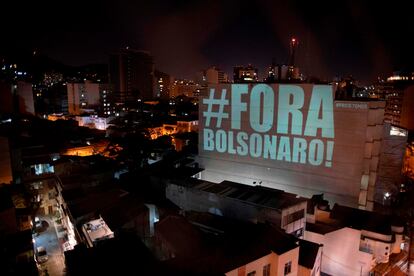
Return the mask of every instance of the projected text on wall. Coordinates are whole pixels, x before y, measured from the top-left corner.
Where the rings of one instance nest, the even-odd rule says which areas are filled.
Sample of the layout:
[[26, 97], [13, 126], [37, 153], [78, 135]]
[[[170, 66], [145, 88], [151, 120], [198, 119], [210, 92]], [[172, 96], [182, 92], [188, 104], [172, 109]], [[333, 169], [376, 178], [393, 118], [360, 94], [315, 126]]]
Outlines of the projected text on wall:
[[301, 85], [278, 85], [258, 84], [254, 85], [242, 84], [233, 84], [230, 91], [223, 89], [217, 91], [213, 87], [208, 91], [208, 95], [201, 101], [203, 128], [200, 133], [202, 136], [203, 150], [233, 155], [267, 159], [271, 160], [318, 166], [333, 167], [334, 140], [335, 136], [334, 130], [333, 99], [332, 87], [327, 85], [314, 85], [311, 90], [306, 93]]

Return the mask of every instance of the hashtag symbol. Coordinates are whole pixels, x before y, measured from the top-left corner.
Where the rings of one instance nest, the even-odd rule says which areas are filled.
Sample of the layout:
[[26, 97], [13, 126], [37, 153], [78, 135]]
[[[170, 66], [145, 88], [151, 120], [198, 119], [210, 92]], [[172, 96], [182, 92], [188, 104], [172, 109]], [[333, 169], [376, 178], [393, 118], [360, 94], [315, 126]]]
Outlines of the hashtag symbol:
[[[216, 100], [215, 95], [215, 89], [210, 89], [210, 93], [209, 98], [203, 99], [203, 104], [207, 104], [207, 111], [203, 111], [203, 115], [206, 119], [206, 127], [210, 126], [211, 118], [217, 118], [216, 127], [221, 127], [222, 119], [225, 118], [227, 119], [229, 117], [228, 113], [224, 113], [224, 107], [229, 104], [229, 102], [226, 98], [226, 89], [223, 89], [221, 94], [221, 98]], [[212, 110], [214, 105], [218, 105], [218, 112], [213, 112]]]

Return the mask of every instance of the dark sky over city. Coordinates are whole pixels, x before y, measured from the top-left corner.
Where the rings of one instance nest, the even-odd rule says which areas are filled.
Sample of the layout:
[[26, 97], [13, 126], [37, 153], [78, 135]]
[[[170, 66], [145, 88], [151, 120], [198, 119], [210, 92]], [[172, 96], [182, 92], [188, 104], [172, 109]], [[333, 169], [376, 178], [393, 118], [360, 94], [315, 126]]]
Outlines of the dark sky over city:
[[127, 46], [150, 51], [155, 58], [156, 68], [176, 76], [191, 78], [195, 72], [212, 65], [216, 65], [230, 73], [233, 66], [251, 63], [259, 68], [259, 75], [263, 77], [263, 70], [274, 57], [277, 63], [287, 63], [289, 37], [295, 36], [299, 41], [297, 63], [305, 74], [328, 78], [351, 74], [363, 81], [373, 80], [379, 75], [388, 75], [395, 69], [411, 69], [414, 62], [412, 38], [414, 34], [411, 8], [403, 1], [370, 2], [354, 1], [239, 1], [232, 0], [228, 1], [163, 1], [159, 0], [143, 1], [124, 0], [118, 1], [48, 1], [13, 1], [12, 6], [1, 8], [2, 34], [2, 48], [36, 48], [41, 52], [67, 64], [76, 65], [108, 61], [108, 53], [118, 48]]

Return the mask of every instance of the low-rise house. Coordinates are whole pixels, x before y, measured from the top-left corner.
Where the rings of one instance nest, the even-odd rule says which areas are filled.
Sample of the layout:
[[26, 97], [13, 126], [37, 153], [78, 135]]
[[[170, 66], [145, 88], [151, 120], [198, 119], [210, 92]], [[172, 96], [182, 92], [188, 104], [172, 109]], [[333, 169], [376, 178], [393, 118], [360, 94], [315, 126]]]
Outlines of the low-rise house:
[[[315, 205], [314, 210], [308, 217], [307, 227], [305, 233], [305, 239], [316, 243], [323, 244], [323, 251], [322, 272], [332, 275], [371, 275], [376, 271], [378, 266], [385, 264], [391, 269], [397, 265], [397, 270], [403, 271], [405, 268], [401, 259], [406, 259], [406, 252], [401, 248], [404, 248], [404, 227], [394, 218], [376, 213], [335, 204], [331, 211], [325, 206], [321, 206]], [[374, 275], [387, 275], [386, 273], [382, 273]], [[389, 262], [398, 260], [398, 262]]]
[[157, 247], [163, 252], [167, 252], [169, 260], [165, 262], [172, 271], [180, 272], [173, 275], [264, 275], [268, 276], [283, 275], [320, 275], [320, 267], [322, 248], [317, 244], [311, 242], [303, 241], [276, 228], [265, 224], [256, 224], [228, 219], [209, 214], [192, 212], [185, 217], [173, 216], [162, 219], [156, 227]]

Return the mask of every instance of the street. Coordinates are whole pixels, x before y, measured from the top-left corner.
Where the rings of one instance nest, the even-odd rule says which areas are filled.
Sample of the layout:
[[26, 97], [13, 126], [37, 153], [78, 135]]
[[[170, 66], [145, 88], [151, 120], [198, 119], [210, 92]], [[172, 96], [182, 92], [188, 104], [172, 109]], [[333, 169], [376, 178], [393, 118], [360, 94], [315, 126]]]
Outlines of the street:
[[56, 229], [56, 225], [53, 220], [52, 216], [47, 215], [45, 216], [39, 216], [41, 221], [46, 221], [48, 225], [45, 231], [39, 233], [39, 235], [35, 237], [35, 242], [36, 248], [40, 246], [45, 247], [49, 257], [48, 261], [44, 263], [40, 264], [39, 275], [45, 275], [58, 276], [65, 275], [65, 266], [63, 250], [61, 248]]

